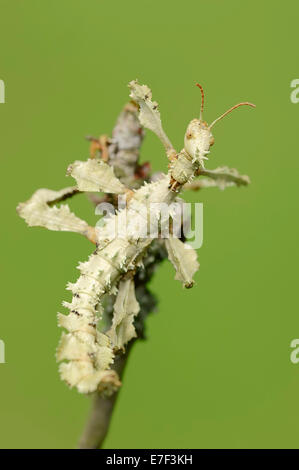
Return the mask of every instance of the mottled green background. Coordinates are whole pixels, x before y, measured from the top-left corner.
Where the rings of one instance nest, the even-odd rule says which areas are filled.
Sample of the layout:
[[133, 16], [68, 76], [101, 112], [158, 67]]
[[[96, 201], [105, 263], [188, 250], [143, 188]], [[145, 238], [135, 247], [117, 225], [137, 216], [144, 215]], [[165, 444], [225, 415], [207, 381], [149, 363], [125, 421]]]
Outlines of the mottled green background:
[[[252, 184], [249, 188], [229, 189], [224, 192], [214, 189], [188, 195], [189, 201], [204, 201], [204, 245], [199, 251], [201, 267], [195, 288], [185, 292], [174, 278], [173, 268], [168, 262], [163, 265], [150, 286], [160, 299], [160, 310], [147, 321], [148, 341], [138, 343], [132, 353], [106, 445], [110, 448], [205, 448], [298, 447], [299, 395], [299, 366], [290, 362], [290, 341], [299, 336], [298, 293], [298, 130], [299, 106], [290, 102], [290, 80], [299, 78], [298, 45], [298, 2], [224, 1], [174, 1], [22, 0], [0, 0], [0, 77], [6, 83], [6, 103], [0, 105], [1, 213], [1, 297], [0, 338], [6, 342], [6, 364], [0, 364], [0, 447], [50, 448], [75, 446], [89, 407], [88, 399], [69, 389], [59, 380], [54, 355], [60, 333], [55, 323], [61, 300], [66, 299], [65, 284], [78, 276], [76, 265], [87, 258], [92, 249], [88, 242], [76, 234], [50, 232], [39, 228], [28, 229], [15, 212], [16, 203], [26, 200], [38, 186], [58, 189], [73, 183], [63, 175], [72, 160], [87, 158], [88, 145], [84, 139], [85, 134], [109, 133], [128, 94], [127, 82], [137, 77], [152, 87], [155, 99], [159, 101], [166, 130], [176, 146], [181, 147], [186, 124], [199, 113], [200, 95], [193, 82], [200, 81], [206, 90], [206, 118], [209, 122], [235, 102], [246, 99], [257, 104], [256, 110], [242, 108], [214, 128], [216, 143], [210, 155], [209, 169], [226, 163], [251, 176]], [[148, 133], [142, 152], [143, 160], [151, 159], [155, 170], [166, 170], [167, 162], [158, 139]], [[82, 196], [70, 204], [76, 212], [90, 221], [96, 220], [87, 201]]]

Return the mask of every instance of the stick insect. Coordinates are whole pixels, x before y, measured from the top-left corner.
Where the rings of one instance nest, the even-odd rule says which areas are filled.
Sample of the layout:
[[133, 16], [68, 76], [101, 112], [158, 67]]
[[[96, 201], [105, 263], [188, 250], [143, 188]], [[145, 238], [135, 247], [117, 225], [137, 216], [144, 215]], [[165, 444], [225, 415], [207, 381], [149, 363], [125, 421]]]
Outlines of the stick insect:
[[[215, 186], [222, 188], [232, 185], [248, 185], [249, 177], [240, 175], [237, 170], [223, 167], [208, 171], [204, 165], [214, 141], [212, 130], [214, 125], [235, 109], [244, 105], [255, 107], [252, 103], [242, 102], [229, 109], [210, 124], [203, 120], [204, 104], [204, 93], [201, 85], [197, 84], [201, 92], [201, 103], [200, 116], [189, 123], [184, 138], [184, 148], [177, 152], [163, 129], [157, 102], [152, 101], [152, 91], [145, 85], [140, 85], [137, 80], [129, 83], [130, 97], [138, 107], [140, 125], [155, 133], [163, 145], [169, 162], [168, 171], [155, 182], [145, 183], [138, 189], [130, 189], [116, 176], [105, 151], [105, 158], [91, 158], [86, 161], [76, 161], [68, 167], [67, 174], [75, 178], [76, 186], [54, 191], [43, 189], [37, 190], [27, 202], [18, 205], [18, 213], [31, 226], [43, 226], [51, 230], [73, 231], [83, 235], [97, 246], [86, 262], [79, 263], [80, 276], [75, 283], [68, 283], [67, 287], [72, 293], [72, 301], [62, 303], [69, 311], [68, 315], [58, 313], [58, 325], [64, 329], [57, 352], [61, 377], [71, 387], [76, 387], [81, 393], [102, 392], [108, 395], [117, 390], [121, 383], [115, 371], [111, 369], [115, 355], [124, 350], [128, 342], [136, 336], [134, 322], [140, 310], [135, 294], [134, 277], [138, 269], [142, 269], [142, 263], [154, 238], [147, 236], [153, 217], [163, 231], [160, 209], [152, 211], [152, 207], [162, 203], [170, 207], [176, 201], [181, 190]], [[66, 204], [56, 208], [55, 204], [81, 192], [101, 192], [125, 198], [125, 208], [107, 218], [99, 229], [92, 227], [72, 213]], [[168, 256], [176, 271], [176, 277], [187, 289], [193, 286], [193, 276], [199, 267], [196, 251], [189, 247], [173, 233], [164, 241]], [[103, 313], [102, 300], [107, 295], [116, 295], [112, 322], [107, 331], [99, 331], [97, 324]], [[134, 237], [134, 231], [126, 231], [124, 237], [115, 236], [115, 226], [124, 228], [137, 227], [143, 236]]]

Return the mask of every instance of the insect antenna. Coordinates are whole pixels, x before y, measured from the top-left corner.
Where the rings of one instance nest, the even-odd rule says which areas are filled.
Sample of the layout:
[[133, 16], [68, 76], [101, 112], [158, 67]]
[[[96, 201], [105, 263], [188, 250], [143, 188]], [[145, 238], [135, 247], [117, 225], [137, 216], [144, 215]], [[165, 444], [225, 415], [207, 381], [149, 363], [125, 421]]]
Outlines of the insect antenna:
[[199, 120], [202, 121], [203, 119], [204, 100], [204, 91], [202, 86], [198, 83], [196, 83], [196, 86], [200, 89], [201, 93], [201, 104], [200, 115]]
[[229, 109], [224, 113], [216, 119], [209, 125], [209, 129], [211, 129], [215, 124], [217, 122], [224, 118], [224, 117], [235, 109], [239, 107], [244, 105], [248, 105], [255, 108], [257, 106], [253, 104], [248, 102], [242, 102], [240, 103], [239, 103]]

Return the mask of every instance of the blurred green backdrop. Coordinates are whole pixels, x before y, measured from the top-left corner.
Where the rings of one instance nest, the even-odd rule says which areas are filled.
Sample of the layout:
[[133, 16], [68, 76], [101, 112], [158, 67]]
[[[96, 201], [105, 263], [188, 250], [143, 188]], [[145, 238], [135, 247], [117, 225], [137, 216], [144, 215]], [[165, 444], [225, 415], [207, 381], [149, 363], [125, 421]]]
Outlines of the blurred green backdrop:
[[[181, 147], [187, 122], [199, 114], [200, 94], [193, 84], [198, 81], [204, 85], [206, 94], [206, 118], [209, 122], [230, 106], [242, 100], [256, 102], [256, 110], [242, 108], [217, 125], [214, 131], [216, 142], [210, 155], [209, 168], [226, 164], [250, 175], [253, 184], [248, 188], [220, 190], [212, 189], [188, 195], [188, 201], [204, 201], [204, 245], [199, 251], [201, 267], [195, 288], [185, 292], [174, 278], [173, 266], [165, 262], [150, 286], [160, 299], [159, 312], [147, 319], [148, 340], [136, 345], [130, 359], [109, 435], [104, 446], [108, 448], [206, 448], [298, 447], [299, 393], [299, 366], [290, 362], [290, 341], [299, 336], [298, 283], [298, 130], [299, 106], [290, 102], [290, 81], [298, 76], [298, 2], [225, 1], [145, 1], [107, 2], [96, 0], [0, 0], [0, 78], [6, 83], [6, 104], [0, 104], [1, 212], [1, 297], [0, 337], [6, 344], [6, 364], [0, 364], [0, 447], [45, 448], [75, 447], [89, 408], [89, 399], [69, 389], [59, 380], [54, 355], [60, 332], [56, 325], [56, 314], [63, 299], [68, 299], [64, 285], [77, 277], [76, 265], [87, 258], [93, 247], [75, 234], [50, 232], [39, 228], [29, 229], [15, 213], [17, 203], [25, 200], [39, 187], [58, 189], [73, 183], [64, 176], [68, 163], [88, 156], [85, 134], [110, 133], [119, 111], [128, 98], [127, 82], [137, 77], [153, 89], [154, 98], [159, 101], [165, 128], [176, 146]], [[150, 159], [155, 170], [166, 170], [167, 161], [156, 137], [148, 133], [142, 150], [143, 160]], [[91, 222], [95, 219], [88, 202], [82, 197], [71, 203], [73, 209]]]

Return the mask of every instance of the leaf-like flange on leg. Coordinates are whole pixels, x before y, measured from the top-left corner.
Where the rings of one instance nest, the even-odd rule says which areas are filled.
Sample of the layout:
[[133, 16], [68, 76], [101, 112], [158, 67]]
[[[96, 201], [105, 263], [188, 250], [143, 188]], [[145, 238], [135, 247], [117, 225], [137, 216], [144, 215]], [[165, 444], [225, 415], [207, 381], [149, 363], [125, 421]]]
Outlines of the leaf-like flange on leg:
[[222, 190], [228, 187], [235, 186], [246, 186], [250, 184], [250, 180], [248, 176], [239, 174], [238, 170], [224, 166], [225, 167], [220, 167], [213, 170], [209, 170], [202, 168], [200, 170], [200, 175], [205, 177], [185, 184], [183, 190], [197, 190], [209, 187], [217, 187]]
[[158, 109], [158, 103], [152, 101], [152, 93], [149, 87], [145, 85], [140, 85], [137, 80], [129, 82], [129, 87], [131, 91], [130, 96], [139, 106], [139, 119], [142, 126], [149, 129], [156, 134], [163, 144], [168, 155], [175, 151], [162, 126], [161, 120], [160, 113]]
[[114, 174], [113, 168], [104, 162], [93, 159], [90, 159], [85, 162], [81, 161], [76, 161], [68, 167], [67, 174], [72, 176], [76, 180], [78, 189], [81, 191], [99, 191], [107, 193], [121, 194], [126, 192], [126, 188]]
[[63, 200], [71, 196], [77, 192], [76, 187], [69, 187], [59, 191], [55, 191], [47, 189], [40, 189], [36, 191], [28, 201], [19, 204], [17, 208], [18, 213], [26, 222], [30, 226], [41, 226], [53, 231], [67, 231], [79, 233], [86, 236], [93, 229], [87, 224], [88, 223], [74, 215], [70, 210], [68, 205], [63, 205], [60, 207], [50, 207], [49, 204]]
[[114, 311], [111, 329], [107, 333], [115, 349], [124, 349], [124, 347], [132, 338], [136, 337], [136, 332], [133, 324], [135, 316], [139, 313], [140, 309], [139, 303], [137, 301], [135, 295], [135, 287], [133, 279], [129, 279], [120, 281], [118, 293], [114, 306]]
[[167, 249], [169, 259], [173, 265], [176, 271], [175, 279], [181, 281], [186, 288], [190, 288], [193, 286], [194, 282], [192, 278], [194, 274], [199, 268], [199, 264], [197, 260], [197, 253], [191, 246], [184, 243], [179, 239], [175, 237], [171, 237], [165, 240], [165, 244]]
[[91, 393], [97, 390], [103, 392], [107, 395], [113, 394], [121, 384], [116, 372], [109, 369], [113, 362], [114, 356], [111, 347], [110, 339], [102, 333], [96, 331], [96, 338], [89, 331], [85, 321], [81, 319], [81, 325], [79, 324], [75, 314], [72, 313], [67, 316], [60, 314], [58, 316], [59, 325], [69, 330], [68, 334], [63, 333], [58, 347], [56, 356], [58, 361], [70, 361], [61, 363], [59, 367], [61, 378], [71, 387], [76, 386], [80, 393]]

